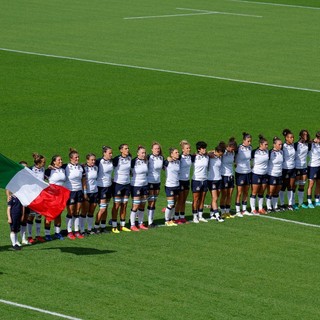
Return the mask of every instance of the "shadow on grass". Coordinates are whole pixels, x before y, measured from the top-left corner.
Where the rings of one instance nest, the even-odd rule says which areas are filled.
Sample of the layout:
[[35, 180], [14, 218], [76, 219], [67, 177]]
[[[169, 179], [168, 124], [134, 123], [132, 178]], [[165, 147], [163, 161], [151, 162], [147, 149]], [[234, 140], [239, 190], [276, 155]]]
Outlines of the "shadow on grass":
[[3, 245], [5, 246], [0, 246], [0, 252], [3, 251], [9, 251], [7, 250], [12, 249], [12, 246], [10, 245]]
[[69, 253], [77, 255], [101, 255], [113, 253], [118, 252], [114, 250], [100, 250], [95, 248], [91, 248], [73, 247], [61, 247], [59, 248], [43, 248], [40, 250], [60, 250], [62, 254], [63, 253]]

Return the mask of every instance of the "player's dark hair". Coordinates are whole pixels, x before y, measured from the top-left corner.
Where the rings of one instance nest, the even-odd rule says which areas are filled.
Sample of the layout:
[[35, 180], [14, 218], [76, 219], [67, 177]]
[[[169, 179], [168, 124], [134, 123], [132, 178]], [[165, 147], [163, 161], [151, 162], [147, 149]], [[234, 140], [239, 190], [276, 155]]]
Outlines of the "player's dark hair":
[[229, 140], [227, 146], [230, 147], [234, 147], [232, 148], [237, 149], [237, 145], [236, 141], [234, 137], [233, 137], [229, 138]]
[[278, 140], [282, 141], [279, 137], [275, 136], [273, 139], [273, 144], [274, 144], [278, 141], [280, 141]]
[[198, 141], [196, 144], [196, 148], [198, 152], [200, 149], [204, 149], [207, 148], [207, 143], [203, 141]]
[[[310, 142], [310, 135], [308, 131], [309, 130], [303, 129], [299, 132], [300, 141], [301, 140], [303, 140], [305, 142]], [[304, 135], [306, 132], [307, 137], [305, 139]]]
[[140, 149], [146, 149], [144, 146], [140, 145], [138, 145], [137, 151], [138, 153]]
[[172, 156], [170, 155], [174, 152], [172, 151], [178, 150], [178, 149], [174, 147], [170, 147], [169, 150], [169, 155]]
[[286, 128], [286, 130], [285, 128], [282, 132], [282, 135], [285, 137], [289, 135], [290, 134], [292, 134], [291, 130]]
[[320, 132], [319, 130], [316, 134], [316, 138], [320, 139]]
[[262, 143], [268, 142], [267, 139], [266, 140], [262, 134], [261, 134], [257, 137], [259, 137], [259, 144], [264, 144]]
[[27, 162], [23, 160], [18, 163], [25, 166], [28, 166]]
[[124, 146], [128, 146], [128, 144], [122, 144], [119, 146], [119, 150], [121, 150]]
[[74, 155], [78, 155], [78, 151], [75, 149], [71, 147], [70, 149], [69, 147], [69, 159], [72, 159]]
[[92, 157], [95, 157], [96, 159], [96, 155], [92, 153], [88, 153], [86, 156], [86, 159], [89, 160], [91, 156]]
[[226, 145], [224, 141], [220, 141], [218, 145], [215, 147], [215, 151], [217, 152], [224, 153], [226, 149]]
[[252, 137], [249, 133], [245, 132], [242, 133], [243, 139], [243, 141], [247, 139], [252, 138]]
[[104, 153], [109, 150], [112, 149], [111, 147], [107, 146], [102, 146], [102, 149], [103, 153]]
[[45, 161], [45, 157], [44, 156], [37, 153], [33, 153], [32, 156], [34, 160], [34, 164], [37, 165], [39, 165], [43, 160], [44, 159]]
[[52, 156], [50, 165], [53, 166], [54, 166], [54, 162], [56, 161], [58, 157], [62, 157], [59, 155], [56, 155]]

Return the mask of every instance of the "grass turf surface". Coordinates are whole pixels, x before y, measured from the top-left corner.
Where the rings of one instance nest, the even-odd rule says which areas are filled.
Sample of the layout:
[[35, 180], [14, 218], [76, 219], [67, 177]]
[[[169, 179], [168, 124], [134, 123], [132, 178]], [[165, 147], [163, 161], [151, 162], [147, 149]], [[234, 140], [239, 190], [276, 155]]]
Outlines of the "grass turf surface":
[[[9, 251], [8, 227], [5, 220], [5, 201], [2, 195], [0, 204], [2, 213], [0, 246], [2, 261], [0, 273], [1, 298], [85, 319], [143, 318], [147, 319], [196, 318], [225, 319], [314, 319], [319, 317], [318, 304], [318, 229], [259, 218], [237, 219], [220, 224], [191, 225], [174, 228], [162, 228], [142, 233], [98, 236], [79, 241], [56, 241], [26, 248], [19, 253]], [[200, 139], [206, 140], [212, 149], [219, 140], [235, 135], [239, 140], [244, 129], [256, 136], [262, 132], [269, 140], [287, 126], [296, 133], [305, 126], [313, 133], [318, 130], [317, 112], [319, 93], [291, 90], [140, 70], [4, 52], [0, 52], [2, 90], [0, 116], [2, 127], [2, 152], [17, 161], [24, 159], [31, 163], [31, 152], [37, 151], [49, 157], [60, 152], [66, 162], [68, 146], [78, 147], [82, 161], [89, 151], [99, 155], [102, 144], [110, 144], [116, 150], [119, 143], [128, 142], [134, 155], [137, 144], [143, 143], [148, 147], [154, 139], [160, 140], [165, 150], [185, 137], [193, 144]], [[2, 2], [1, 31], [2, 47], [124, 63], [232, 77], [319, 89], [319, 67], [315, 49], [319, 46], [313, 30], [319, 25], [318, 12], [291, 11], [287, 9], [219, 1], [211, 2], [205, 1], [145, 2], [111, 1], [106, 3], [77, 1], [64, 2]], [[188, 17], [169, 20], [122, 22], [124, 16], [177, 13], [175, 7], [191, 7], [239, 12], [271, 16], [261, 21], [218, 16]], [[1, 305], [1, 318], [50, 319], [54, 317]], [[280, 214], [284, 218], [319, 224], [319, 209]], [[281, 2], [298, 5], [317, 5], [314, 1]], [[158, 213], [165, 204], [163, 190], [158, 205]], [[156, 219], [163, 219], [159, 212]]]

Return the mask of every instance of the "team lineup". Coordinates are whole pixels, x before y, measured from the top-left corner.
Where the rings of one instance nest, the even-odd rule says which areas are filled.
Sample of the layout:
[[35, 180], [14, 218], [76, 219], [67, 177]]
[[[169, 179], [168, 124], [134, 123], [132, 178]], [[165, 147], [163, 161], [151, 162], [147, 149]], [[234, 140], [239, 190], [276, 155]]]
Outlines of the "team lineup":
[[[233, 137], [226, 142], [221, 142], [212, 150], [208, 152], [206, 142], [200, 141], [196, 143], [196, 153], [191, 153], [191, 144], [187, 140], [180, 141], [180, 148], [170, 148], [168, 157], [164, 158], [160, 143], [154, 142], [151, 147], [151, 154], [147, 155], [146, 147], [141, 146], [137, 147], [136, 157], [132, 157], [127, 144], [120, 144], [119, 149], [120, 154], [114, 157], [112, 148], [108, 146], [102, 147], [102, 157], [97, 159], [94, 153], [87, 154], [85, 164], [79, 163], [79, 152], [70, 148], [69, 162], [64, 164], [60, 155], [53, 156], [50, 164], [45, 170], [46, 160], [44, 156], [33, 153], [34, 165], [30, 168], [38, 179], [47, 181], [52, 184], [66, 187], [70, 192], [70, 197], [67, 202], [67, 214], [66, 219], [67, 237], [72, 240], [81, 239], [88, 235], [107, 232], [108, 209], [111, 199], [113, 199], [110, 224], [112, 233], [135, 232], [157, 227], [154, 221], [155, 210], [161, 184], [161, 172], [165, 170], [165, 190], [167, 205], [164, 211], [165, 226], [174, 227], [188, 222], [185, 217], [187, 197], [192, 191], [192, 214], [194, 223], [209, 222], [203, 214], [207, 192], [211, 194], [210, 219], [221, 222], [229, 218], [265, 214], [287, 210], [311, 209], [320, 205], [320, 131], [311, 139], [308, 130], [301, 130], [298, 139], [294, 143], [294, 134], [286, 128], [283, 132], [283, 139], [274, 136], [271, 149], [267, 140], [260, 134], [257, 148], [252, 148], [252, 137], [249, 133], [243, 132], [242, 142], [238, 145]], [[21, 243], [17, 240], [20, 231], [22, 244], [30, 244], [52, 240], [51, 233], [51, 223], [45, 220], [45, 237], [41, 237], [41, 215], [23, 207], [15, 195], [7, 192], [8, 202], [7, 213], [11, 231], [10, 236], [12, 247], [16, 250], [21, 250]], [[54, 221], [54, 238], [64, 240], [61, 231], [61, 213]], [[128, 202], [130, 195], [132, 200], [128, 227], [126, 223]], [[236, 191], [235, 199], [235, 212], [231, 212], [233, 189]], [[307, 204], [304, 203], [305, 187], [307, 180]], [[34, 223], [36, 238], [32, 237]], [[28, 166], [25, 161], [19, 163]], [[146, 214], [148, 223], [144, 222]], [[247, 205], [249, 199], [250, 209]]]

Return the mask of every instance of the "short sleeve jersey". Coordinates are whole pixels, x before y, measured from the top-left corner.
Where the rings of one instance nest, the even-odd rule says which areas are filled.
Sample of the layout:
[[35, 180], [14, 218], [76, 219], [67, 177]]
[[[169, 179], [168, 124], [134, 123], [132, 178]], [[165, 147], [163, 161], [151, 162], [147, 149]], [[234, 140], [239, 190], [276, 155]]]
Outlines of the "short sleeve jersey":
[[46, 169], [45, 172], [45, 178], [50, 182], [48, 183], [58, 185], [62, 186], [66, 180], [66, 178], [65, 169], [61, 167], [62, 168], [58, 168]]
[[252, 166], [253, 164], [252, 171], [253, 173], [259, 175], [266, 175], [268, 171], [269, 153], [269, 151], [267, 150], [262, 150], [258, 148], [252, 151], [252, 157], [253, 161]]
[[320, 145], [319, 143], [315, 143], [313, 142], [311, 146], [311, 149], [309, 153], [309, 161], [308, 166], [313, 167], [319, 167], [320, 165]]
[[268, 171], [268, 175], [276, 177], [278, 177], [282, 176], [283, 157], [283, 151], [281, 150], [275, 151], [277, 150], [271, 150], [269, 154]]
[[235, 152], [228, 152], [227, 149], [221, 159], [222, 163], [221, 168], [221, 172], [222, 176], [227, 176], [229, 177], [233, 175], [233, 169], [235, 158]]
[[114, 182], [118, 184], [125, 185], [130, 184], [130, 180], [131, 162], [131, 156], [123, 157], [120, 155], [113, 159], [114, 173]]
[[94, 193], [98, 192], [97, 183], [98, 172], [98, 168], [96, 165], [92, 166], [84, 165], [84, 171], [86, 179], [86, 189], [87, 193]]
[[206, 155], [196, 154], [191, 157], [194, 169], [193, 172], [192, 180], [199, 181], [203, 181], [207, 180], [208, 176], [208, 171], [209, 159], [208, 155]]
[[37, 166], [33, 166], [30, 168], [31, 170], [38, 179], [43, 181], [44, 179], [44, 175], [45, 171], [44, 167], [40, 168], [35, 167]]
[[240, 174], [246, 174], [251, 172], [251, 166], [250, 161], [251, 163], [252, 147], [250, 146], [245, 146], [241, 144], [238, 149], [235, 159], [236, 167], [235, 171]]
[[148, 183], [160, 183], [161, 179], [161, 171], [163, 167], [163, 157], [160, 155], [156, 156], [152, 154], [148, 156]]
[[183, 153], [180, 157], [180, 165], [179, 180], [183, 181], [187, 181], [190, 180], [190, 170], [192, 163], [191, 159], [191, 155], [183, 155]]
[[98, 167], [97, 186], [100, 187], [109, 187], [113, 184], [112, 183], [113, 163], [112, 160], [106, 160], [103, 158], [101, 158], [96, 160], [96, 164], [94, 164]]
[[295, 168], [298, 169], [303, 169], [307, 167], [307, 158], [308, 154], [310, 147], [309, 149], [310, 144], [306, 143], [303, 143], [299, 141], [294, 144], [296, 152], [295, 155]]
[[64, 186], [71, 191], [81, 191], [82, 189], [82, 178], [86, 176], [85, 175], [83, 167], [79, 164], [76, 165], [69, 163], [62, 166], [65, 169], [66, 179]]
[[284, 143], [283, 146], [283, 156], [284, 160], [283, 165], [283, 169], [294, 169], [295, 167], [295, 156], [296, 150], [295, 152], [294, 144], [290, 144]]
[[179, 185], [179, 178], [180, 164], [180, 160], [171, 161], [165, 160], [163, 165], [166, 173], [166, 179], [165, 186], [168, 187], [178, 187]]
[[209, 159], [208, 180], [211, 181], [215, 181], [220, 180], [222, 179], [221, 174], [221, 168], [222, 162], [220, 157], [214, 156], [213, 157]]
[[131, 184], [133, 186], [138, 186], [136, 187], [146, 186], [148, 183], [147, 177], [148, 173], [148, 168], [147, 161], [145, 160], [140, 159], [137, 157], [132, 160], [131, 165], [131, 173], [132, 171]]

